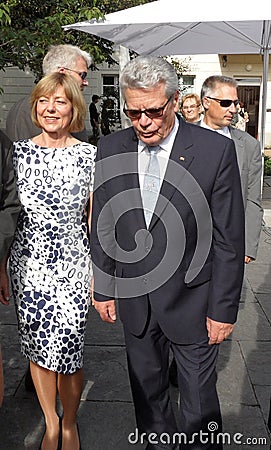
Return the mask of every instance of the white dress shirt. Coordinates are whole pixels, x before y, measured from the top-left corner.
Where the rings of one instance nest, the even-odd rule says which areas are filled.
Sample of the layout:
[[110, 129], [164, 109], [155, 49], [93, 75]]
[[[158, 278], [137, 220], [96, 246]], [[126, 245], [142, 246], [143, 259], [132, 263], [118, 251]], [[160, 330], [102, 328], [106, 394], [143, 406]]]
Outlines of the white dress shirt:
[[200, 123], [200, 126], [204, 128], [209, 129], [209, 130], [214, 131], [227, 137], [227, 138], [231, 139], [231, 136], [230, 131], [228, 126], [226, 126], [220, 129], [214, 129], [208, 126], [202, 119]]
[[[163, 181], [167, 166], [169, 158], [179, 126], [179, 121], [175, 115], [175, 121], [174, 126], [172, 130], [165, 140], [160, 144], [161, 150], [157, 154], [158, 159], [159, 163], [160, 173], [160, 188]], [[145, 150], [146, 144], [139, 140], [138, 145], [138, 170], [140, 189], [142, 194], [145, 172], [148, 162], [149, 157]]]

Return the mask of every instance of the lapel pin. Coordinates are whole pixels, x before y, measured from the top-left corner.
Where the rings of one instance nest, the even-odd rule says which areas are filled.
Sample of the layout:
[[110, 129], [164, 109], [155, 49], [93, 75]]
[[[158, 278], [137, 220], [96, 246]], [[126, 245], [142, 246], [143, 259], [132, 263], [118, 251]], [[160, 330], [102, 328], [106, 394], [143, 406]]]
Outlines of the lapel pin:
[[184, 156], [180, 156], [179, 160], [180, 158], [180, 161], [185, 161], [185, 157]]

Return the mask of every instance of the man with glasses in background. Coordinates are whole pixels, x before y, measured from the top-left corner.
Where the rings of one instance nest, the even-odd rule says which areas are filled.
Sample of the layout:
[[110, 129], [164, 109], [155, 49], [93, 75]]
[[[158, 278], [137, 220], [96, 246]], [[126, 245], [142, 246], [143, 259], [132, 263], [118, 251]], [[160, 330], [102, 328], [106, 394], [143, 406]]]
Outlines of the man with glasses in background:
[[[59, 45], [51, 46], [44, 58], [42, 66], [44, 75], [46, 75], [57, 71], [60, 72], [67, 72], [75, 78], [81, 90], [88, 86], [87, 74], [92, 61], [90, 54], [82, 50], [79, 47], [66, 44]], [[6, 122], [6, 133], [11, 141], [13, 142], [18, 140], [30, 138], [40, 133], [40, 129], [35, 126], [31, 120], [30, 105], [30, 96], [28, 96], [23, 98], [13, 105], [8, 114]], [[80, 140], [88, 142], [88, 135], [85, 129], [83, 131], [72, 134]]]
[[[103, 320], [113, 324], [116, 320], [115, 296], [119, 297], [119, 314], [123, 324], [130, 380], [137, 422], [137, 430], [147, 443], [146, 449], [222, 449], [222, 445], [214, 439], [221, 429], [221, 416], [216, 387], [216, 364], [219, 344], [231, 334], [237, 314], [244, 269], [244, 216], [239, 173], [233, 142], [225, 137], [186, 122], [177, 114], [179, 107], [178, 78], [173, 66], [162, 57], [140, 56], [128, 62], [120, 76], [120, 88], [125, 103], [124, 112], [131, 121], [131, 127], [100, 138], [96, 159], [91, 232], [91, 248], [94, 276], [94, 293], [93, 304]], [[169, 393], [169, 351], [171, 347], [177, 361], [179, 385], [182, 394], [177, 427]], [[210, 427], [215, 422], [215, 429], [208, 438]], [[206, 435], [201, 441], [200, 432]]]
[[190, 93], [182, 97], [180, 108], [182, 115], [187, 122], [194, 123], [198, 125], [200, 124], [201, 116], [203, 110], [200, 97], [196, 94], [194, 93]]

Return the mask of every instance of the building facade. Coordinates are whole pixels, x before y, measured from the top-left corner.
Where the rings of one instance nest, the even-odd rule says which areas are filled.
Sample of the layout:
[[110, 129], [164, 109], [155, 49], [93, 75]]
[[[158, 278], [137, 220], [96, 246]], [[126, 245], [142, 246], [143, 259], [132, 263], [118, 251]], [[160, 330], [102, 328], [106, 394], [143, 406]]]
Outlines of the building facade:
[[[109, 114], [112, 130], [120, 127], [119, 108], [119, 88], [118, 84], [119, 76], [119, 68], [117, 64], [114, 67], [104, 64], [99, 66], [98, 70], [90, 71], [88, 76], [89, 84], [84, 90], [84, 98], [88, 107], [91, 102], [92, 94], [96, 94], [102, 98], [97, 105], [99, 111], [101, 110], [104, 99], [109, 99]], [[9, 111], [13, 104], [22, 98], [31, 93], [33, 88], [35, 79], [30, 71], [24, 71], [20, 70], [16, 67], [5, 68], [5, 71], [0, 71], [0, 86], [4, 92], [0, 96], [0, 129], [5, 131], [6, 127], [6, 119]], [[90, 123], [89, 112], [87, 114], [85, 125], [87, 130], [91, 133], [91, 127]]]
[[[189, 70], [181, 77], [180, 86], [182, 94], [193, 92], [200, 94], [201, 87], [204, 79], [213, 74], [221, 74], [233, 77], [238, 80], [238, 97], [244, 104], [250, 120], [247, 124], [247, 131], [256, 138], [260, 137], [262, 95], [262, 72], [263, 68], [262, 57], [258, 55], [188, 55], [177, 58], [181, 60], [189, 58]], [[112, 130], [120, 128], [120, 108], [118, 83], [119, 75], [119, 65], [110, 66], [103, 64], [96, 70], [89, 73], [89, 85], [84, 91], [84, 96], [88, 106], [91, 101], [92, 94], [96, 94], [102, 97], [97, 109], [101, 110], [103, 101], [109, 99], [108, 106], [108, 112]], [[0, 85], [4, 91], [0, 98], [0, 129], [5, 130], [6, 117], [11, 106], [22, 97], [30, 93], [34, 83], [34, 78], [30, 72], [21, 71], [17, 68], [13, 67], [0, 72]], [[268, 80], [265, 134], [265, 148], [271, 148], [271, 80]], [[91, 133], [90, 121], [87, 114], [86, 123], [86, 128]]]

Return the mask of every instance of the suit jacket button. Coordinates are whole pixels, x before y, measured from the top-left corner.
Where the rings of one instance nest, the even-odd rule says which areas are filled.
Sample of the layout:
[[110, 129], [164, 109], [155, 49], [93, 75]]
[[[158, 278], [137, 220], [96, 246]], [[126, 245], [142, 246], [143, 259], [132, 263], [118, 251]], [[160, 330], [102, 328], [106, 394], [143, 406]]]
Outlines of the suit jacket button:
[[148, 282], [148, 278], [144, 277], [143, 280], [144, 284], [147, 284]]

